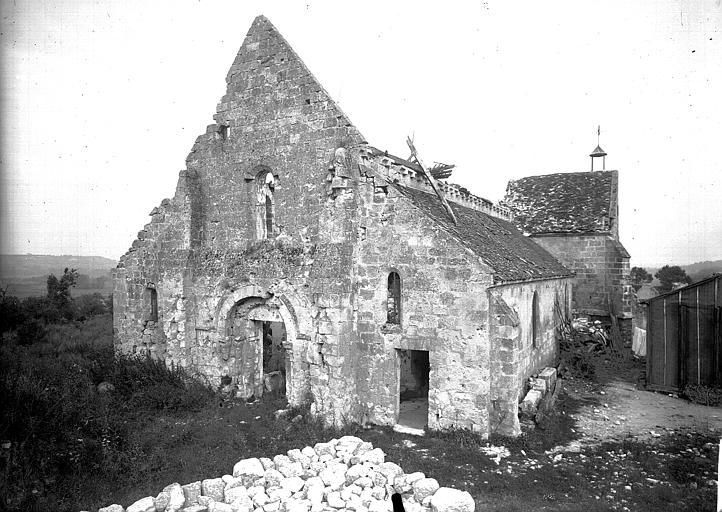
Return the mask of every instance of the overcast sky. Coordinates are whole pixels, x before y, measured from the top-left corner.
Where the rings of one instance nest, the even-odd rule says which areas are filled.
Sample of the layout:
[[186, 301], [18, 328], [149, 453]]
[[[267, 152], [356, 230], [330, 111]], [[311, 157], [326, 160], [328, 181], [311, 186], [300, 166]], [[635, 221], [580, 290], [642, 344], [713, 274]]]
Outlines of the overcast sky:
[[125, 252], [160, 200], [173, 195], [177, 177], [196, 137], [204, 132], [225, 89], [225, 76], [256, 14], [266, 14], [371, 144], [406, 158], [405, 138], [412, 133], [423, 159], [458, 164], [451, 180], [492, 201], [500, 200], [508, 180], [532, 175], [589, 170], [591, 152], [597, 144], [597, 125], [601, 125], [601, 145], [608, 154], [606, 167], [620, 172], [620, 235], [636, 266], [722, 259], [722, 0], [649, 0], [544, 2], [491, 0], [472, 2], [311, 1], [277, 2], [182, 0], [157, 1], [22, 0], [2, 2], [2, 253], [101, 255], [116, 259]]

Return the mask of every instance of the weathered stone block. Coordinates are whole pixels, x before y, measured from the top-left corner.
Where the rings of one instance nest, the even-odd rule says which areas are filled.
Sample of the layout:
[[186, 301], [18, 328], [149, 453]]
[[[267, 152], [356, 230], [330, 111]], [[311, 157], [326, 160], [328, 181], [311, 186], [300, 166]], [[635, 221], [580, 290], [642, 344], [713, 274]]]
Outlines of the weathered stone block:
[[557, 373], [556, 368], [551, 367], [547, 367], [542, 370], [539, 374], [539, 378], [546, 382], [546, 389], [550, 390], [554, 388], [556, 381], [557, 377]]
[[527, 394], [522, 402], [521, 401], [520, 408], [521, 412], [528, 415], [533, 415], [536, 411], [539, 404], [543, 396], [539, 390], [531, 389]]

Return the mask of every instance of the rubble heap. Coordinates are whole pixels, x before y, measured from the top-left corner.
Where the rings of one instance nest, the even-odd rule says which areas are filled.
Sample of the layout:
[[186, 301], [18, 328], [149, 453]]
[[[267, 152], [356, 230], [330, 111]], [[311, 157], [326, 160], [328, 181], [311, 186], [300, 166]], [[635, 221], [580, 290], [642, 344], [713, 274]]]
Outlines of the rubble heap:
[[273, 458], [251, 458], [242, 460], [234, 465], [233, 474], [182, 485], [174, 483], [166, 487], [155, 497], [146, 497], [125, 508], [117, 504], [102, 508], [97, 512], [332, 512], [346, 510], [358, 512], [392, 512], [392, 495], [399, 493], [403, 502], [405, 510], [409, 512], [474, 512], [474, 500], [468, 492], [439, 486], [437, 481], [419, 472], [405, 474], [400, 466], [392, 462], [386, 462], [384, 452], [359, 438], [349, 435], [313, 446], [289, 450], [286, 455], [277, 455]]

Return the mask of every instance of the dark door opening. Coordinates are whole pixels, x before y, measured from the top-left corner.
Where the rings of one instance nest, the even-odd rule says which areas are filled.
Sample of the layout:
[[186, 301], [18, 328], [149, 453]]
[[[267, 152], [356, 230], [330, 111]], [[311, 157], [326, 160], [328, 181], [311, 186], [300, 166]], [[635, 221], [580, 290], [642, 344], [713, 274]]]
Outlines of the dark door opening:
[[265, 391], [274, 393], [280, 395], [286, 395], [286, 351], [282, 344], [286, 342], [286, 333], [284, 324], [280, 322], [263, 321], [262, 326], [263, 356], [263, 379]]
[[428, 422], [428, 401], [430, 365], [428, 351], [408, 350], [398, 350], [398, 356], [400, 360], [399, 387], [399, 410], [398, 425], [419, 429], [424, 429]]

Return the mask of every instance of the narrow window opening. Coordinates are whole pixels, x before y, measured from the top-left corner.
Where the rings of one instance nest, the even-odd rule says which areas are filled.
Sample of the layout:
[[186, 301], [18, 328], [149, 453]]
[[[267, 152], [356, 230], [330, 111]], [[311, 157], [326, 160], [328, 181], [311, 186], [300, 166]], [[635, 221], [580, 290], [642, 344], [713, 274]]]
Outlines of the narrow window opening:
[[158, 322], [158, 310], [157, 297], [157, 293], [156, 289], [152, 288], [148, 288], [149, 292], [150, 302], [150, 312], [148, 320], [154, 322]]
[[538, 345], [538, 340], [540, 335], [540, 331], [539, 306], [539, 301], [537, 292], [536, 291], [533, 293], [532, 304], [532, 347], [537, 349]]
[[227, 139], [230, 134], [230, 127], [226, 125], [221, 125], [219, 131], [220, 136], [221, 140], [227, 140]]
[[275, 224], [275, 203], [274, 199], [275, 185], [275, 177], [269, 170], [257, 176], [258, 187], [258, 191], [256, 211], [256, 235], [258, 240], [274, 238], [276, 233]]
[[400, 312], [401, 298], [401, 283], [399, 274], [395, 272], [391, 272], [388, 277], [387, 300], [387, 323], [392, 324], [400, 324], [401, 310]]
[[273, 205], [271, 197], [266, 196], [265, 200], [266, 232], [266, 238], [272, 238], [273, 230]]
[[311, 100], [310, 99], [306, 99], [305, 102], [308, 106], [309, 105], [311, 104]]

